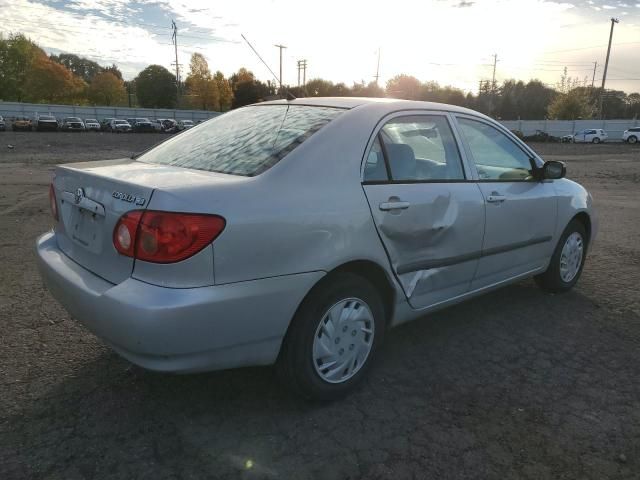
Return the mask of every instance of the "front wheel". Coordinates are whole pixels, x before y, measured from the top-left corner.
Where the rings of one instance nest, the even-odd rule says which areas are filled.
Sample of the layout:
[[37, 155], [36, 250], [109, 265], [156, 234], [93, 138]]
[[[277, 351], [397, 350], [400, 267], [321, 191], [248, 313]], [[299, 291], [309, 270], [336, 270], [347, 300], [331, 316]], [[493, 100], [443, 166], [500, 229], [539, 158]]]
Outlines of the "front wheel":
[[599, 137], [595, 137], [594, 139], [593, 137], [592, 143], [597, 144], [599, 144], [601, 141]]
[[535, 277], [536, 283], [543, 289], [555, 293], [560, 293], [570, 290], [577, 282], [581, 274], [583, 268], [586, 255], [588, 239], [586, 233], [585, 228], [581, 222], [574, 219], [569, 224], [564, 231], [557, 245], [547, 270], [542, 274]]
[[638, 139], [636, 136], [632, 135], [633, 136], [629, 136], [627, 140], [628, 143], [633, 144], [637, 143]]
[[299, 308], [286, 335], [276, 366], [280, 379], [286, 386], [305, 398], [325, 401], [340, 398], [350, 391], [363, 379], [384, 336], [385, 322], [384, 308], [379, 293], [373, 285], [362, 277], [348, 273], [340, 273], [327, 278], [310, 292]]

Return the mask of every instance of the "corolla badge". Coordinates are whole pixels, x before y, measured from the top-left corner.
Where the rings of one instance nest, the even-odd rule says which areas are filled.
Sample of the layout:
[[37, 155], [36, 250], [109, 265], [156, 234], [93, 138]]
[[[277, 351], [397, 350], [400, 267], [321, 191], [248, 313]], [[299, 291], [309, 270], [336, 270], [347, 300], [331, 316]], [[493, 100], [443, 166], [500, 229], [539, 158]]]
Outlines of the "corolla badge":
[[78, 188], [75, 193], [74, 196], [74, 200], [75, 204], [79, 204], [85, 196], [84, 190], [82, 188]]
[[138, 206], [143, 206], [147, 200], [144, 198], [122, 192], [115, 191], [112, 193], [112, 197], [130, 203], [134, 203]]

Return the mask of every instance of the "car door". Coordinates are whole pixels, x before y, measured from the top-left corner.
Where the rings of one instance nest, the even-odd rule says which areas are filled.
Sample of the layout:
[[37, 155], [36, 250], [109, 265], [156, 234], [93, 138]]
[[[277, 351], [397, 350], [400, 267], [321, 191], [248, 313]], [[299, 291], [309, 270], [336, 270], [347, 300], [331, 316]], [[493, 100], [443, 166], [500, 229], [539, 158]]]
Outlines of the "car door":
[[557, 202], [555, 191], [551, 180], [538, 181], [534, 170], [539, 167], [533, 154], [505, 131], [488, 121], [472, 116], [457, 116], [456, 120], [471, 166], [475, 168], [475, 175], [486, 204], [486, 220], [482, 254], [471, 288], [475, 290], [539, 270], [545, 266], [553, 251], [552, 238], [556, 228]]
[[448, 115], [444, 113], [398, 113], [386, 119], [379, 127], [371, 141], [363, 168], [363, 186], [378, 232], [387, 252], [392, 268], [402, 287], [411, 306], [417, 309], [437, 304], [467, 292], [478, 264], [484, 228], [484, 200], [476, 184], [469, 179], [469, 172], [458, 146]]

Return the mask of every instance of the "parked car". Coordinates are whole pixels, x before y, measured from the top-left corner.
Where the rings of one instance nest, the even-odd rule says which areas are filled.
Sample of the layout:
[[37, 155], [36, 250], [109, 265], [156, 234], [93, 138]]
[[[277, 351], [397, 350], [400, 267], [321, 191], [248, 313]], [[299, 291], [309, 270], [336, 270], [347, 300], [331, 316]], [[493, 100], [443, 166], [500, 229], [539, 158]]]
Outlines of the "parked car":
[[574, 135], [572, 134], [570, 135], [565, 135], [561, 137], [561, 142], [564, 143], [572, 143], [574, 138]]
[[586, 129], [582, 131], [577, 133], [573, 137], [573, 143], [593, 143], [597, 144], [599, 143], [603, 143], [607, 140], [608, 136], [606, 132], [602, 129]]
[[622, 140], [628, 143], [633, 144], [637, 143], [640, 138], [640, 127], [635, 127], [627, 129], [623, 133]]
[[179, 120], [177, 123], [177, 127], [180, 131], [192, 128], [194, 125], [193, 121], [189, 120]]
[[114, 120], [116, 119], [110, 117], [110, 118], [106, 118], [101, 121], [100, 123], [100, 127], [101, 131], [110, 131], [110, 125], [113, 119]]
[[143, 133], [147, 133], [154, 132], [155, 130], [150, 120], [146, 118], [129, 118], [127, 120], [131, 126], [134, 132]]
[[12, 130], [17, 131], [22, 130], [31, 131], [33, 128], [32, 119], [26, 116], [18, 116], [13, 119], [12, 125]]
[[162, 122], [165, 120], [163, 119], [153, 119], [152, 121], [151, 119], [151, 124], [153, 127], [155, 132], [158, 133], [162, 132], [163, 131], [163, 127]]
[[5, 131], [6, 129], [6, 124], [4, 119], [1, 115], [0, 118], [0, 131]]
[[101, 130], [101, 126], [99, 122], [95, 119], [85, 119], [84, 122], [85, 127], [87, 131], [99, 131]]
[[178, 128], [178, 124], [176, 120], [174, 119], [164, 119], [162, 122], [162, 131], [165, 133], [176, 133], [179, 131]]
[[529, 142], [537, 142], [554, 143], [560, 141], [560, 139], [548, 133], [541, 130], [536, 130], [535, 134], [521, 137], [523, 140]]
[[550, 292], [564, 292], [576, 285], [597, 229], [589, 192], [566, 177], [564, 163], [543, 160], [527, 145], [490, 117], [459, 107], [434, 103], [356, 98], [309, 98], [268, 102], [232, 110], [163, 143], [132, 159], [57, 165], [50, 192], [54, 229], [37, 239], [37, 258], [45, 283], [69, 313], [129, 361], [155, 371], [190, 372], [275, 363], [283, 382], [306, 397], [329, 399], [343, 395], [362, 379], [379, 349], [387, 329], [452, 304], [529, 277]]
[[128, 133], [132, 131], [132, 127], [127, 120], [112, 119], [108, 126], [108, 130], [113, 133]]
[[58, 123], [57, 119], [53, 116], [49, 115], [37, 115], [35, 119], [35, 129], [38, 131], [58, 131]]
[[63, 119], [60, 129], [63, 131], [74, 131], [81, 132], [85, 131], [85, 126], [83, 122], [80, 118], [76, 117], [67, 117]]

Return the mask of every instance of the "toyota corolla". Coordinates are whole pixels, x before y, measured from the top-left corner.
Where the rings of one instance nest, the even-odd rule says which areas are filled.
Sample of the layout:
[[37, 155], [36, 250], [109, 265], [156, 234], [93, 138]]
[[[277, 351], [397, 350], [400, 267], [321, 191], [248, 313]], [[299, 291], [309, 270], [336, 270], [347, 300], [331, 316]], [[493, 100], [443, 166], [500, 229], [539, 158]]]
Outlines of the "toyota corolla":
[[450, 105], [383, 99], [318, 98], [268, 102], [231, 111], [177, 135], [136, 158], [60, 165], [49, 189], [54, 228], [36, 241], [40, 270], [49, 290], [71, 314], [127, 360], [154, 371], [190, 372], [275, 363], [283, 382], [305, 397], [328, 399], [345, 394], [365, 376], [388, 328], [530, 276], [545, 290], [562, 293], [576, 285], [596, 229], [591, 197], [582, 186], [565, 178], [565, 165], [544, 160], [500, 124], [476, 112]]

